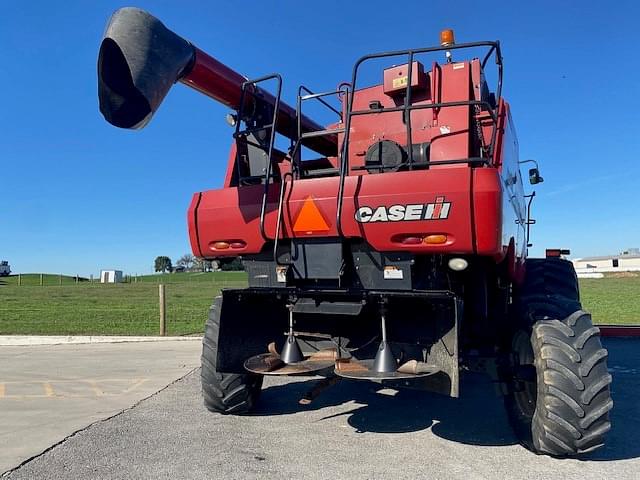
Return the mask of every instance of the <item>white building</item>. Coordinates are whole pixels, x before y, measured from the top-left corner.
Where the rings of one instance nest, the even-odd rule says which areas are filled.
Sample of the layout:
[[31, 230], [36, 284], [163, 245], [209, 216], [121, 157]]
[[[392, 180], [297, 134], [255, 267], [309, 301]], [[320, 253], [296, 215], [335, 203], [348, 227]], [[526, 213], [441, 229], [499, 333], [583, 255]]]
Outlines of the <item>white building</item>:
[[580, 258], [572, 260], [575, 269], [579, 276], [586, 274], [593, 274], [613, 272], [617, 272], [640, 271], [640, 249], [636, 248], [631, 248], [617, 255], [600, 256]]
[[101, 270], [100, 281], [102, 283], [119, 283], [123, 281], [123, 275], [122, 271], [118, 270]]

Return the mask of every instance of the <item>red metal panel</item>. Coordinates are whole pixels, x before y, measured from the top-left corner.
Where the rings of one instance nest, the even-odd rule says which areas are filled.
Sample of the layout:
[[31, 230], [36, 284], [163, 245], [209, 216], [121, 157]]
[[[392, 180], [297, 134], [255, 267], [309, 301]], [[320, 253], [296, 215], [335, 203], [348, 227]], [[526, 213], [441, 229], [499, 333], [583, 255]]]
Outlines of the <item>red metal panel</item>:
[[[471, 156], [469, 150], [469, 128], [470, 106], [459, 106], [442, 108], [437, 112], [437, 116], [431, 127], [432, 140], [430, 157], [432, 161], [467, 158]], [[437, 66], [430, 74], [442, 77], [438, 79], [439, 88], [433, 94], [436, 102], [447, 102], [466, 101], [470, 100], [470, 66], [468, 61]], [[459, 167], [464, 169], [464, 164]]]
[[[408, 82], [408, 64], [409, 63], [385, 69], [383, 73], [383, 90], [385, 94], [393, 96], [405, 92]], [[411, 85], [413, 88], [412, 93], [425, 88], [427, 84], [427, 80], [422, 63], [415, 61], [412, 64]]]
[[612, 325], [597, 325], [600, 330], [600, 335], [603, 337], [640, 337], [640, 326], [634, 326]]
[[[470, 187], [471, 169], [452, 168], [430, 171], [426, 170], [348, 177], [345, 182], [345, 192], [343, 208], [343, 230], [346, 237], [363, 238], [375, 249], [381, 251], [405, 250], [417, 253], [442, 252], [469, 253], [473, 252], [471, 229]], [[197, 212], [199, 244], [202, 253], [209, 256], [227, 256], [260, 252], [265, 244], [259, 232], [259, 216], [263, 187], [257, 185], [203, 192]], [[310, 234], [302, 233], [306, 237], [338, 237], [336, 225], [336, 201], [339, 177], [296, 180], [292, 191], [286, 194], [289, 200], [284, 210], [283, 235], [293, 236], [292, 227], [306, 199], [310, 196], [329, 225], [329, 230]], [[390, 207], [397, 205], [417, 205], [435, 202], [438, 197], [451, 204], [447, 217], [442, 219], [390, 221], [359, 223], [355, 217], [358, 207], [367, 206], [376, 209], [381, 206]], [[404, 245], [395, 239], [399, 235], [424, 235], [428, 234], [446, 234], [449, 240], [443, 245]], [[274, 235], [277, 212], [278, 188], [271, 188], [268, 201], [265, 225], [267, 234], [271, 239]], [[247, 244], [243, 249], [217, 252], [210, 248], [215, 241], [243, 240]], [[191, 207], [190, 217], [197, 213]], [[190, 231], [194, 224], [190, 219]]]
[[[430, 160], [446, 160], [467, 158], [471, 156], [469, 150], [469, 128], [470, 106], [440, 108], [434, 117], [434, 110], [427, 109], [413, 111], [411, 115], [412, 123], [412, 144], [431, 142]], [[349, 163], [352, 175], [367, 175], [366, 171], [356, 169], [364, 164], [365, 154], [371, 145], [382, 139], [395, 141], [401, 145], [407, 145], [407, 131], [401, 112], [387, 112], [382, 111], [370, 114], [352, 117], [349, 151]], [[470, 74], [470, 65], [467, 61], [434, 67], [429, 74], [429, 82], [435, 85], [435, 88], [416, 91], [412, 98], [412, 105], [418, 105], [439, 102], [467, 101], [471, 99]], [[392, 108], [402, 105], [403, 100], [386, 94], [382, 85], [357, 90], [354, 95], [353, 107], [355, 111], [368, 109], [370, 101], [378, 100], [384, 108]], [[465, 164], [457, 166], [434, 166], [433, 169], [448, 168], [466, 168]], [[339, 142], [343, 141], [344, 135], [339, 135]]]
[[[471, 168], [465, 164], [432, 166], [427, 170], [420, 170], [369, 174], [365, 171], [352, 169], [364, 165], [364, 156], [368, 147], [382, 138], [406, 145], [406, 126], [402, 120], [402, 112], [384, 112], [353, 117], [349, 161], [351, 169], [346, 179], [342, 216], [342, 231], [347, 237], [364, 239], [375, 249], [381, 251], [403, 250], [415, 253], [440, 253], [477, 254], [495, 257], [497, 262], [503, 259], [514, 239], [504, 236], [514, 228], [507, 229], [503, 222], [514, 223], [512, 216], [503, 216], [503, 185], [499, 171], [493, 168]], [[261, 252], [265, 242], [259, 232], [259, 216], [263, 187], [258, 185], [203, 192], [197, 212], [198, 248], [207, 256], [227, 256]], [[339, 179], [334, 177], [297, 180], [287, 188], [281, 237], [336, 237], [336, 201]], [[429, 110], [413, 111], [413, 143], [431, 142], [431, 160], [446, 160], [467, 158], [474, 155], [469, 150], [469, 124], [471, 116], [470, 106], [440, 108], [435, 115]], [[471, 68], [476, 68], [474, 79], [479, 79], [477, 61], [437, 65], [429, 75], [436, 87], [434, 91], [423, 90], [414, 95], [414, 104], [470, 100], [474, 91], [471, 82]], [[297, 234], [291, 230], [305, 201], [310, 198], [329, 227], [317, 232], [302, 229]], [[386, 108], [397, 107], [400, 101], [385, 94], [383, 85], [379, 85], [354, 92], [354, 110], [368, 110], [370, 101], [377, 100]], [[275, 185], [270, 190], [265, 221], [267, 237], [274, 238], [279, 186]], [[438, 245], [401, 243], [398, 237], [405, 236], [423, 237], [430, 234], [447, 234], [447, 242]], [[247, 245], [239, 250], [214, 251], [210, 248], [215, 242], [241, 240]], [[365, 206], [372, 212], [382, 210], [374, 222], [356, 221], [356, 211]], [[438, 202], [451, 204], [446, 218], [439, 218], [442, 206], [432, 206], [436, 219], [426, 216], [427, 204]], [[424, 205], [425, 216], [404, 215], [401, 219], [391, 214], [392, 209], [406, 213], [408, 207], [414, 213]], [[234, 157], [232, 148], [225, 186], [230, 185]], [[195, 209], [190, 209], [190, 216], [195, 215]], [[286, 169], [288, 163], [284, 162], [281, 168]], [[190, 220], [190, 229], [196, 224]], [[498, 140], [503, 136], [499, 129]]]
[[223, 185], [225, 187], [230, 187], [232, 180], [236, 163], [237, 145], [234, 141], [232, 143], [227, 163], [227, 168]]
[[[349, 150], [349, 164], [351, 171], [351, 175], [367, 175], [366, 171], [356, 169], [364, 165], [366, 152], [371, 145], [383, 139], [394, 141], [401, 145], [407, 145], [407, 133], [406, 126], [402, 120], [402, 112], [382, 112], [361, 115], [352, 117]], [[393, 108], [398, 106], [396, 100], [384, 93], [381, 85], [356, 91], [354, 98], [353, 111], [368, 110], [370, 102], [376, 100], [380, 102], [383, 108]], [[413, 138], [413, 143], [421, 143], [430, 141], [431, 135], [424, 128], [430, 121], [431, 113], [427, 110], [421, 110], [412, 112]], [[427, 92], [423, 91], [414, 95], [413, 105], [429, 103]], [[339, 137], [339, 142], [342, 143], [344, 136], [342, 133]], [[398, 101], [402, 104], [402, 100]]]
[[474, 176], [473, 181], [473, 214], [475, 230], [476, 252], [481, 255], [495, 256], [497, 260], [503, 259], [508, 247], [508, 242], [503, 245], [502, 236], [502, 194], [500, 178], [498, 171], [492, 168], [473, 169]]
[[204, 256], [200, 248], [198, 240], [198, 234], [196, 224], [196, 213], [197, 207], [201, 197], [201, 193], [195, 193], [192, 198], [187, 214], [187, 220], [190, 244], [194, 255], [200, 257]]

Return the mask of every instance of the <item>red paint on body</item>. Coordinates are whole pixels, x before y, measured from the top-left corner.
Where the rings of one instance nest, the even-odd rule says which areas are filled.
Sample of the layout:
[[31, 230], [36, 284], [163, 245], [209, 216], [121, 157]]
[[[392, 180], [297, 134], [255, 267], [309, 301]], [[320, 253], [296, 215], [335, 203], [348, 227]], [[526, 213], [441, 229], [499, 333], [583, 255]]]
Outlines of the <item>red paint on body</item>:
[[[493, 258], [497, 263], [508, 257], [513, 278], [520, 276], [526, 249], [515, 219], [521, 217], [520, 206], [524, 205], [521, 179], [510, 183], [515, 206], [505, 207], [505, 193], [507, 178], [517, 166], [517, 146], [506, 102], [501, 102], [498, 109], [499, 124], [495, 153], [488, 166], [470, 166], [466, 163], [431, 166], [427, 169], [379, 173], [371, 173], [363, 169], [367, 149], [378, 140], [391, 140], [406, 147], [407, 135], [401, 112], [385, 112], [384, 108], [393, 108], [403, 101], [395, 91], [392, 96], [385, 94], [383, 84], [354, 91], [353, 110], [366, 110], [373, 101], [380, 102], [383, 110], [352, 117], [349, 150], [349, 172], [345, 179], [342, 213], [342, 231], [347, 238], [361, 238], [377, 251], [406, 251], [414, 253], [475, 254]], [[190, 237], [194, 252], [210, 257], [239, 255], [237, 251], [212, 252], [210, 245], [218, 240], [237, 239], [247, 243], [240, 254], [254, 254], [262, 252], [266, 243], [260, 234], [259, 221], [263, 185], [232, 186], [236, 150], [232, 147], [224, 188], [203, 192], [198, 202], [193, 201], [189, 210]], [[280, 238], [305, 237], [339, 237], [335, 221], [339, 176], [302, 178], [286, 184]], [[457, 160], [479, 156], [471, 136], [472, 118], [485, 118], [471, 106], [441, 107], [436, 113], [425, 109], [412, 111], [412, 144], [429, 144], [429, 161]], [[418, 89], [412, 97], [414, 105], [480, 99], [481, 88], [473, 83], [482, 77], [479, 61], [437, 64], [426, 73], [426, 88]], [[437, 203], [429, 219], [362, 223], [356, 220], [356, 211], [363, 206], [373, 208]], [[309, 196], [328, 223], [328, 230], [295, 232], [292, 224]], [[280, 186], [277, 182], [270, 187], [265, 217], [265, 231], [268, 238], [274, 239]], [[402, 243], [401, 238], [422, 237], [430, 234], [446, 234], [448, 241], [442, 244]], [[280, 173], [291, 171], [290, 158], [277, 163]], [[487, 143], [491, 135], [491, 129], [483, 119], [482, 128]], [[439, 219], [445, 199], [450, 206], [447, 218]], [[334, 166], [339, 164], [334, 156], [323, 160]], [[511, 132], [508, 146], [504, 139], [505, 131]], [[344, 133], [337, 133], [339, 142], [344, 141]]]

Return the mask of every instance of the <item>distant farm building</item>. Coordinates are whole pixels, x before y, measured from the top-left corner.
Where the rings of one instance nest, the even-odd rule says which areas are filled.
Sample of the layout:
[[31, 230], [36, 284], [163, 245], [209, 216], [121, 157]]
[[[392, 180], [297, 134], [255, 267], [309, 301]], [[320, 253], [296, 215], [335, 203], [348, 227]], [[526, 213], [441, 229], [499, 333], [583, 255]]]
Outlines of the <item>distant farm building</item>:
[[640, 271], [640, 249], [636, 248], [631, 248], [616, 255], [600, 256], [580, 258], [572, 260], [574, 266], [578, 275], [582, 277], [593, 276], [598, 276], [603, 273]]
[[100, 281], [102, 283], [119, 283], [123, 281], [123, 275], [122, 271], [118, 270], [101, 270]]

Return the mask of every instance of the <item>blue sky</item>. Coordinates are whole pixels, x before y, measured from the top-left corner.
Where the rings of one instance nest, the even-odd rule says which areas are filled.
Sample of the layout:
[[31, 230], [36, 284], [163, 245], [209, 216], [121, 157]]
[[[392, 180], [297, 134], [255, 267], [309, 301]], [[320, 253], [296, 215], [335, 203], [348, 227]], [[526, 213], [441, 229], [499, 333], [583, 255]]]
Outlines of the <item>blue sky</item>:
[[[640, 65], [638, 61], [640, 4], [636, 2], [398, 2], [379, 1], [357, 2], [252, 2], [138, 1], [135, 5], [150, 11], [169, 27], [242, 74], [253, 77], [276, 71], [284, 76], [284, 98], [293, 104], [296, 87], [302, 83], [316, 90], [328, 90], [349, 77], [353, 62], [364, 53], [437, 44], [439, 30], [454, 27], [458, 42], [500, 39], [505, 59], [505, 97], [511, 102], [520, 143], [521, 157], [538, 159], [545, 182], [537, 188], [532, 254], [540, 255], [545, 247], [570, 247], [574, 256], [614, 253], [629, 246], [640, 246], [640, 217], [637, 198], [640, 174]], [[231, 133], [224, 121], [226, 108], [182, 86], [175, 86], [150, 125], [142, 131], [122, 131], [105, 123], [98, 110], [96, 94], [96, 56], [107, 17], [123, 3], [106, 1], [32, 2], [3, 2], [0, 29], [0, 258], [9, 260], [16, 272], [56, 272], [87, 275], [112, 266], [130, 273], [150, 273], [157, 254], [177, 258], [189, 250], [185, 213], [193, 192], [221, 186]]]

